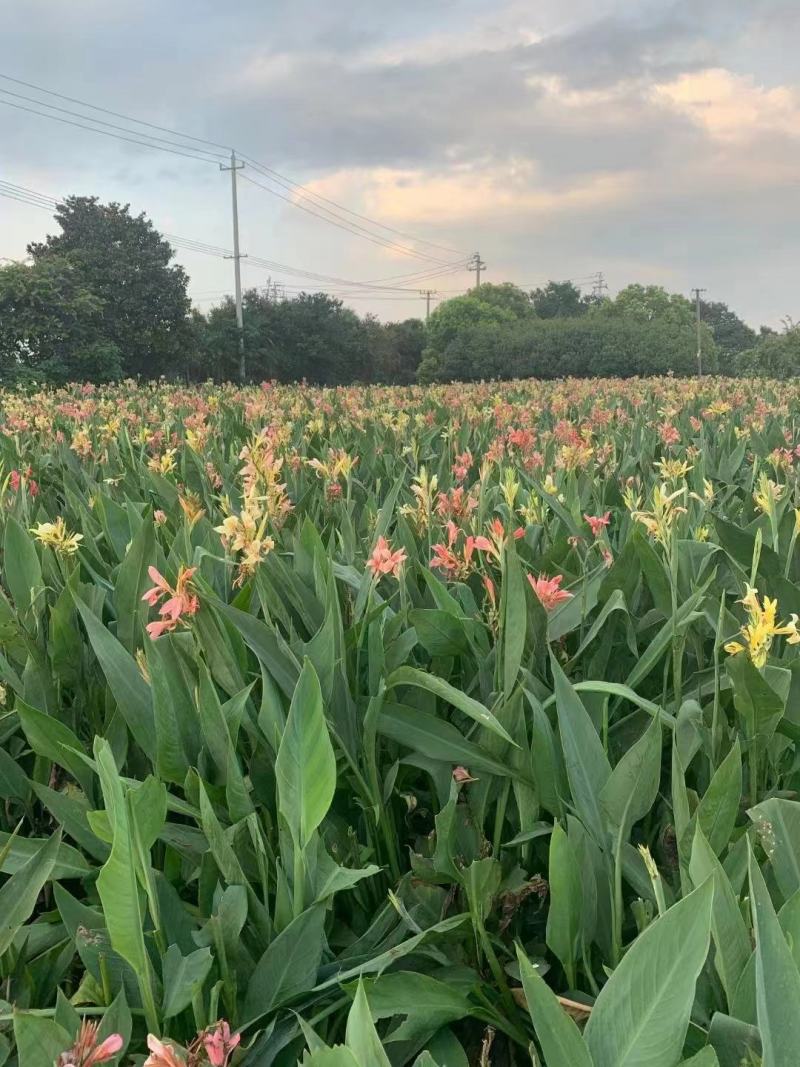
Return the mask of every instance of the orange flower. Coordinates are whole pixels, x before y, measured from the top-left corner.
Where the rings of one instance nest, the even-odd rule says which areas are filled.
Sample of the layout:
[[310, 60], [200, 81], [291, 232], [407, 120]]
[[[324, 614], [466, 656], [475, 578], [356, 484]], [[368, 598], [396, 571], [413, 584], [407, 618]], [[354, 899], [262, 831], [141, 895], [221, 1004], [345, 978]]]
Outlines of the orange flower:
[[152, 1034], [148, 1034], [147, 1043], [151, 1054], [144, 1063], [143, 1067], [187, 1067], [185, 1059], [176, 1052], [173, 1046], [163, 1043]]
[[385, 538], [381, 536], [366, 564], [367, 568], [371, 570], [375, 576], [383, 574], [391, 574], [395, 577], [398, 577], [401, 566], [408, 556], [403, 548], [393, 552], [389, 543]]
[[527, 578], [534, 592], [547, 612], [551, 611], [559, 604], [573, 597], [573, 594], [560, 588], [564, 576], [558, 575], [552, 578], [542, 575], [535, 579], [532, 575], [528, 573]]
[[159, 610], [162, 619], [148, 624], [146, 629], [151, 639], [155, 639], [175, 629], [179, 623], [187, 621], [184, 617], [196, 614], [199, 609], [199, 599], [191, 590], [191, 580], [197, 568], [181, 567], [174, 590], [154, 566], [149, 566], [148, 573], [155, 586], [145, 592], [141, 599], [151, 606], [156, 606], [162, 598], [166, 597]]

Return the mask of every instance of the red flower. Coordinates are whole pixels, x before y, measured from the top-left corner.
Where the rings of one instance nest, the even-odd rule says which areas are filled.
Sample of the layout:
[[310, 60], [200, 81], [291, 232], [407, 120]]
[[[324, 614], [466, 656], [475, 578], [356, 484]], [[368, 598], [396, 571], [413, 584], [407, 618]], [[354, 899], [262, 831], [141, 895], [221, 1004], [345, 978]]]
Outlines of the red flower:
[[608, 511], [602, 516], [591, 516], [584, 514], [584, 518], [589, 525], [595, 538], [601, 535], [603, 529], [609, 525], [610, 519], [610, 511]]
[[378, 541], [366, 565], [376, 576], [383, 574], [391, 574], [397, 578], [402, 564], [407, 558], [406, 552], [402, 548], [393, 552], [389, 543], [382, 535]]
[[552, 578], [542, 575], [535, 579], [532, 575], [528, 573], [527, 578], [534, 592], [547, 612], [551, 611], [559, 604], [573, 597], [573, 594], [559, 588], [564, 577], [560, 574]]

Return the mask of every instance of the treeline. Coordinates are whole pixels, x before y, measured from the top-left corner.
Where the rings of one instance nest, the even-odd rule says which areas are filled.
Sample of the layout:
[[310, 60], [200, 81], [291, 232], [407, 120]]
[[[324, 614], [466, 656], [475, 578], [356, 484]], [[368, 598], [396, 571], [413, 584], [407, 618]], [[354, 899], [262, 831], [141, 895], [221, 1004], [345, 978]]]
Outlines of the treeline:
[[[585, 297], [571, 282], [553, 282], [529, 293], [511, 284], [486, 284], [436, 307], [427, 324], [416, 318], [389, 324], [356, 313], [325, 293], [308, 293], [279, 301], [254, 288], [244, 295], [244, 342], [248, 380], [306, 381], [331, 385], [365, 382], [398, 383], [523, 377], [685, 375], [698, 373], [698, 340], [694, 304], [657, 286], [628, 285], [614, 299]], [[229, 297], [205, 313], [191, 307], [185, 270], [173, 262], [174, 251], [144, 215], [132, 216], [127, 206], [100, 203], [96, 198], [71, 197], [58, 206], [55, 216], [60, 232], [28, 247], [29, 261], [0, 267], [0, 376], [4, 384], [84, 380], [100, 382], [130, 377], [234, 380], [239, 374], [239, 340], [233, 302]], [[758, 334], [722, 302], [701, 304], [700, 349], [702, 372], [790, 377], [800, 373], [800, 330], [790, 322], [782, 334], [763, 327]]]

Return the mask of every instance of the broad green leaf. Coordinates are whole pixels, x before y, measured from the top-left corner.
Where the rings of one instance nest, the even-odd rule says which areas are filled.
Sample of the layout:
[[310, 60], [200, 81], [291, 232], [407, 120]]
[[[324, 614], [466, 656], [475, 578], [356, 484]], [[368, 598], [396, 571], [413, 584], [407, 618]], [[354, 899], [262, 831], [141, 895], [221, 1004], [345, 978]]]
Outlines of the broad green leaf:
[[611, 768], [597, 732], [583, 704], [555, 658], [551, 655], [551, 663], [555, 684], [555, 694], [559, 728], [567, 776], [575, 809], [599, 844], [604, 838], [604, 823], [600, 802], [602, 791], [611, 775]]
[[154, 754], [156, 750], [156, 740], [153, 710], [150, 688], [142, 677], [134, 659], [86, 604], [76, 595], [75, 602], [93, 649], [120, 710], [135, 740], [145, 753]]
[[800, 974], [777, 918], [762, 874], [751, 852], [749, 858], [749, 879], [754, 930], [756, 941], [756, 998], [758, 1025], [763, 1047], [763, 1067], [787, 1067], [796, 1061], [800, 1042], [800, 1013], [795, 1009], [800, 1000]]
[[244, 1008], [244, 1020], [252, 1022], [307, 992], [314, 986], [325, 946], [324, 926], [325, 918], [325, 905], [316, 905], [300, 914], [274, 939], [258, 962], [249, 982]]
[[711, 917], [711, 929], [715, 952], [715, 965], [727, 997], [729, 1007], [733, 1005], [734, 994], [751, 953], [750, 937], [728, 877], [703, 833], [702, 827], [698, 824], [694, 834], [689, 869], [692, 882], [698, 887], [713, 877], [714, 895]]
[[643, 734], [622, 757], [613, 769], [600, 794], [600, 803], [614, 835], [621, 830], [623, 838], [627, 838], [630, 828], [649, 812], [657, 797], [660, 778], [662, 742], [660, 719], [654, 716]]
[[154, 1025], [156, 1017], [151, 966], [144, 939], [143, 917], [136, 870], [137, 864], [128, 802], [107, 741], [96, 737], [94, 749], [105, 807], [113, 834], [112, 852], [97, 877], [97, 888], [112, 946], [117, 953], [130, 964], [137, 976], [145, 1008], [148, 1014], [148, 1025]]
[[421, 688], [433, 694], [451, 705], [494, 733], [513, 744], [512, 739], [490, 711], [482, 704], [441, 678], [412, 667], [403, 666], [396, 669], [386, 681], [386, 690], [403, 685]]
[[772, 796], [749, 810], [748, 815], [754, 824], [763, 848], [772, 866], [777, 884], [786, 901], [800, 889], [800, 802]]
[[469, 642], [461, 619], [449, 612], [438, 609], [425, 608], [409, 611], [409, 622], [414, 628], [418, 641], [431, 656], [457, 656], [469, 652]]
[[598, 996], [584, 1034], [595, 1067], [659, 1067], [677, 1062], [682, 1049], [694, 1000], [696, 981], [705, 962], [709, 947], [713, 882], [709, 881], [670, 908], [637, 938]]
[[202, 987], [213, 965], [214, 958], [209, 948], [201, 948], [184, 957], [177, 945], [173, 944], [168, 949], [162, 960], [162, 976], [164, 989], [163, 1008], [163, 1018], [168, 1019], [174, 1017], [191, 1004], [194, 996]]
[[322, 697], [316, 673], [310, 661], [306, 660], [293, 695], [289, 713], [276, 760], [276, 774], [278, 786], [278, 807], [298, 847], [304, 849], [326, 815], [332, 801], [336, 785], [336, 761], [323, 710]]
[[147, 516], [133, 538], [117, 573], [115, 584], [114, 603], [117, 620], [116, 635], [121, 644], [133, 655], [136, 650], [137, 638], [142, 630], [142, 620], [146, 614], [148, 606], [141, 600], [145, 591], [152, 583], [148, 576], [148, 567], [154, 559], [155, 537], [153, 519]]
[[680, 1067], [719, 1067], [719, 1061], [716, 1053], [714, 1049], [710, 1047], [706, 1047], [689, 1059], [681, 1061]]
[[67, 770], [80, 785], [87, 797], [93, 797], [94, 773], [80, 755], [83, 751], [83, 746], [73, 731], [58, 719], [29, 705], [18, 696], [15, 708], [28, 744], [35, 753], [52, 761]]
[[19, 1067], [52, 1067], [61, 1053], [69, 1050], [73, 1043], [73, 1036], [52, 1019], [28, 1011], [15, 1011], [13, 1017], [14, 1035], [19, 1063]]
[[6, 951], [20, 928], [33, 912], [40, 892], [52, 874], [61, 843], [61, 834], [58, 830], [41, 846], [21, 868], [6, 881], [0, 889], [0, 957]]
[[546, 943], [564, 967], [570, 987], [575, 983], [575, 962], [578, 958], [580, 937], [582, 926], [582, 891], [580, 867], [571, 841], [557, 821], [553, 827], [550, 840], [548, 874], [549, 890], [549, 906], [546, 930]]
[[519, 673], [525, 647], [527, 620], [526, 593], [526, 581], [516, 550], [513, 537], [509, 536], [503, 548], [503, 576], [500, 611], [501, 618], [500, 651], [503, 667], [503, 689], [506, 699], [510, 698]]
[[359, 980], [357, 991], [347, 1019], [346, 1032], [346, 1045], [353, 1053], [359, 1063], [368, 1064], [372, 1067], [392, 1067], [384, 1050], [372, 1020], [369, 1006], [362, 982]]
[[741, 747], [737, 738], [731, 750], [716, 771], [698, 807], [696, 816], [697, 821], [714, 852], [719, 856], [728, 845], [739, 811], [742, 789]]
[[566, 1012], [550, 989], [518, 945], [517, 954], [521, 978], [529, 1013], [548, 1067], [593, 1067], [591, 1055], [576, 1024]]
[[16, 607], [21, 616], [25, 615], [39, 596], [43, 585], [41, 565], [32, 539], [12, 514], [6, 517], [5, 525], [3, 575]]

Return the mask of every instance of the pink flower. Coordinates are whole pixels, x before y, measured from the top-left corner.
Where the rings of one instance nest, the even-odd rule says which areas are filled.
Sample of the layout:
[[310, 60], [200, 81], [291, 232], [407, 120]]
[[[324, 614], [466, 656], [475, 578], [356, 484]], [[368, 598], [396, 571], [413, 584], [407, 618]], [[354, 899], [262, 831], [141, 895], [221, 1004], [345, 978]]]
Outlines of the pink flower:
[[240, 1043], [240, 1034], [231, 1034], [230, 1027], [226, 1021], [222, 1020], [203, 1035], [203, 1042], [209, 1062], [215, 1067], [226, 1067], [231, 1053]]
[[184, 616], [195, 615], [200, 606], [198, 597], [192, 592], [191, 581], [196, 569], [181, 566], [174, 590], [155, 567], [149, 566], [148, 573], [155, 585], [144, 593], [142, 600], [154, 607], [163, 597], [167, 597], [158, 611], [162, 618], [147, 625], [146, 629], [151, 639], [155, 639], [167, 632], [174, 630], [180, 622], [186, 622]]
[[389, 543], [385, 538], [381, 536], [365, 566], [376, 576], [383, 574], [389, 574], [398, 577], [401, 566], [408, 556], [403, 548], [393, 552]]
[[460, 765], [453, 768], [452, 775], [454, 781], [459, 784], [474, 782], [478, 780], [471, 775], [468, 769]]
[[142, 1067], [187, 1067], [186, 1062], [175, 1050], [173, 1046], [163, 1043], [152, 1034], [148, 1034], [147, 1043], [150, 1054]]
[[56, 1067], [94, 1067], [111, 1059], [123, 1048], [124, 1040], [120, 1034], [112, 1034], [97, 1045], [99, 1023], [85, 1019], [81, 1023], [79, 1030], [72, 1048], [60, 1054], [56, 1062]]
[[608, 511], [602, 516], [590, 516], [585, 513], [583, 517], [590, 527], [593, 535], [596, 539], [601, 534], [603, 529], [609, 525], [610, 521], [610, 511]]
[[10, 472], [10, 484], [11, 488], [14, 492], [18, 491], [21, 481], [21, 476], [18, 470], [15, 469]]
[[573, 594], [559, 588], [564, 577], [560, 574], [552, 578], [542, 575], [535, 579], [532, 575], [528, 573], [527, 578], [534, 592], [547, 612], [551, 611], [559, 604], [573, 597]]
[[97, 1046], [85, 1061], [84, 1067], [94, 1067], [95, 1064], [99, 1064], [107, 1061], [114, 1057], [123, 1048], [124, 1040], [120, 1034], [112, 1034]]

